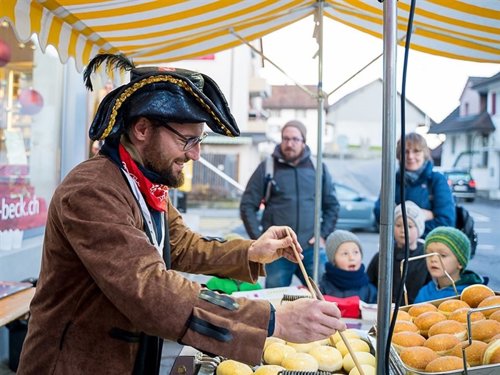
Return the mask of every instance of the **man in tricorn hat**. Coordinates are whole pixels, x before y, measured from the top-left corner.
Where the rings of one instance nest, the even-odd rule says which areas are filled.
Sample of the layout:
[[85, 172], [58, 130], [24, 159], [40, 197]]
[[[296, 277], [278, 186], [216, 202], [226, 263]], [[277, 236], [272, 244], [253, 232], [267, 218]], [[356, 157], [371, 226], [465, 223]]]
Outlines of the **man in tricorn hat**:
[[272, 335], [294, 342], [304, 342], [322, 339], [345, 327], [335, 304], [304, 298], [275, 308], [265, 300], [250, 300], [218, 294], [186, 279], [176, 271], [207, 274], [254, 282], [264, 273], [263, 265], [282, 257], [294, 260], [293, 246], [302, 251], [295, 234], [286, 227], [272, 227], [256, 240], [223, 241], [204, 237], [190, 230], [168, 198], [168, 187], [178, 187], [183, 181], [182, 169], [185, 163], [200, 157], [200, 144], [206, 135], [203, 130], [206, 123], [214, 132], [229, 136], [239, 136], [239, 130], [217, 85], [206, 75], [183, 70], [151, 68], [136, 68], [123, 56], [97, 55], [83, 73], [87, 86], [92, 89], [90, 75], [103, 63], [131, 71], [131, 82], [111, 91], [102, 101], [90, 129], [91, 140], [105, 140], [99, 154], [74, 168], [57, 189], [51, 202], [44, 241], [42, 265], [36, 293], [30, 308], [31, 316], [17, 374], [158, 374], [163, 337], [200, 350], [252, 364], [260, 362], [265, 339]]

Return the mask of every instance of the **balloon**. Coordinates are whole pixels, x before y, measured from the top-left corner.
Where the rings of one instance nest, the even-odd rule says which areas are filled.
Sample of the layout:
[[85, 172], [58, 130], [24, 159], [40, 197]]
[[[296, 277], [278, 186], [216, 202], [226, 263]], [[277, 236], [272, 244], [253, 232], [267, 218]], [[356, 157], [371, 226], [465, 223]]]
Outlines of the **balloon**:
[[31, 89], [22, 89], [19, 94], [18, 100], [21, 105], [21, 114], [28, 115], [34, 115], [41, 111], [43, 107], [43, 97], [36, 90], [29, 88]]

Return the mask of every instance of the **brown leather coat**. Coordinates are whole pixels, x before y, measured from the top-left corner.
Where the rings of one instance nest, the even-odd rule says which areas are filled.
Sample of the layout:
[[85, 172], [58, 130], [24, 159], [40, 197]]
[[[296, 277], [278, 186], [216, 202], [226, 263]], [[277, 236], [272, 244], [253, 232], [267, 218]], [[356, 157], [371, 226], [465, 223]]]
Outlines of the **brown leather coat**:
[[[35, 296], [32, 302], [28, 333], [23, 349], [18, 374], [131, 374], [139, 344], [112, 337], [111, 330], [134, 334], [141, 332], [181, 342], [199, 349], [252, 364], [259, 363], [267, 331], [270, 313], [269, 302], [237, 299], [239, 306], [236, 310], [230, 310], [199, 298], [201, 285], [189, 281], [176, 271], [167, 270], [161, 255], [150, 243], [143, 230], [143, 220], [140, 209], [123, 176], [115, 164], [104, 156], [98, 156], [79, 165], [69, 174], [55, 192], [50, 206], [44, 243], [41, 272]], [[170, 204], [168, 214], [172, 268], [179, 271], [225, 276], [253, 282], [264, 272], [262, 266], [248, 261], [249, 240], [236, 240], [224, 243], [204, 239], [186, 226], [177, 210]], [[192, 330], [187, 323], [193, 317], [228, 330], [230, 339], [224, 342]]]

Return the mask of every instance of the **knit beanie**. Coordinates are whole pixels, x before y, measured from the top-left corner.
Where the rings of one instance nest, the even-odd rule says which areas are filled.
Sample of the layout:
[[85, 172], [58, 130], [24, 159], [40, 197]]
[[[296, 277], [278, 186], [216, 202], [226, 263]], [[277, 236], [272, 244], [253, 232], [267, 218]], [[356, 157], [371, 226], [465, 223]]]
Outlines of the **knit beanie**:
[[288, 127], [293, 127], [299, 130], [303, 138], [305, 144], [306, 140], [307, 130], [304, 124], [301, 122], [297, 120], [291, 120], [284, 125], [281, 131], [283, 135], [283, 131]]
[[470, 242], [466, 235], [459, 230], [453, 227], [447, 227], [443, 226], [441, 227], [437, 227], [428, 234], [425, 239], [425, 249], [430, 243], [437, 242], [446, 245], [453, 253], [456, 257], [458, 261], [462, 266], [464, 270], [469, 262], [471, 249]]
[[[418, 205], [411, 201], [405, 201], [406, 208], [407, 218], [412, 220], [417, 228], [419, 238], [424, 233], [425, 227], [425, 216], [423, 212]], [[400, 204], [395, 207], [394, 213], [394, 220], [397, 220], [402, 214], [402, 205]]]
[[347, 242], [352, 242], [356, 243], [362, 254], [362, 247], [359, 239], [354, 233], [344, 230], [336, 230], [328, 236], [326, 242], [326, 253], [330, 262], [334, 265], [335, 254], [341, 244]]

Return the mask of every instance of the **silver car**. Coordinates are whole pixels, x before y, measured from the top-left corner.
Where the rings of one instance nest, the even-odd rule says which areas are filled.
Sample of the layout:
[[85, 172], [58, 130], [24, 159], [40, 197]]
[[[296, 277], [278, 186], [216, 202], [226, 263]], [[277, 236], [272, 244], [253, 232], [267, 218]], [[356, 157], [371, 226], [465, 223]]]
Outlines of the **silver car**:
[[375, 203], [375, 198], [364, 196], [352, 187], [339, 183], [335, 183], [336, 195], [340, 205], [339, 217], [337, 222], [336, 229], [378, 231], [378, 227], [373, 210]]

